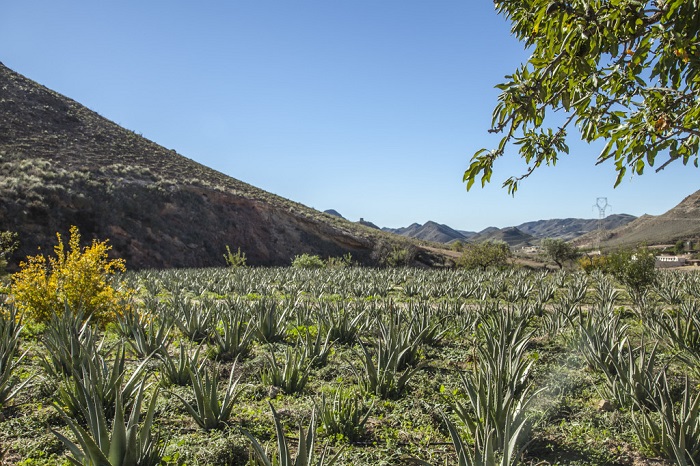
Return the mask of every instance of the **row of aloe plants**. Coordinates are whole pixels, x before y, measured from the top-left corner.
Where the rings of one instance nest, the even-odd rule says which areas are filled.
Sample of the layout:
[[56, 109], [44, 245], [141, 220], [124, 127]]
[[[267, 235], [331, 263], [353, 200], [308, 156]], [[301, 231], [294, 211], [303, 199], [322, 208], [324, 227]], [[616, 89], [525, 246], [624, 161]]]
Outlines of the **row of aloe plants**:
[[[351, 436], [361, 434], [350, 427], [365, 424], [372, 409], [352, 396], [358, 393], [383, 399], [404, 397], [411, 380], [427, 364], [420, 351], [426, 346], [437, 345], [444, 337], [472, 339], [474, 360], [458, 377], [460, 388], [446, 406], [445, 422], [461, 464], [509, 464], [517, 461], [524, 446], [528, 411], [542, 389], [530, 378], [534, 360], [530, 355], [533, 337], [553, 337], [568, 332], [591, 368], [605, 375], [604, 394], [622, 409], [630, 409], [643, 447], [683, 464], [698, 460], [698, 394], [693, 396], [686, 378], [684, 396], [679, 399], [670, 385], [667, 366], [660, 366], [657, 347], [648, 348], [643, 339], [634, 344], [619, 307], [623, 293], [607, 277], [517, 272], [464, 273], [354, 270], [313, 275], [287, 269], [253, 269], [247, 271], [198, 271], [150, 272], [126, 277], [125, 286], [139, 287], [139, 301], [117, 324], [122, 339], [108, 347], [93, 328], [71, 309], [48, 325], [42, 337], [44, 372], [58, 382], [55, 401], [74, 439], [57, 432], [77, 463], [100, 462], [103, 454], [111, 464], [156, 464], [163, 452], [164, 440], [150, 434], [160, 387], [179, 385], [191, 387], [190, 397], [174, 394], [203, 430], [227, 429], [241, 387], [235, 363], [223, 377], [219, 364], [246, 357], [253, 347], [264, 348], [265, 360], [259, 380], [288, 394], [303, 393], [315, 366], [324, 366], [335, 344], [355, 348], [360, 360], [347, 361], [358, 390], [336, 390], [332, 404], [322, 400], [312, 417], [311, 426], [321, 418], [323, 431]], [[643, 331], [663, 342], [664, 349], [684, 365], [696, 361], [698, 335], [695, 275], [667, 275], [665, 287], [642, 308], [633, 309], [644, 324]], [[10, 374], [23, 362], [18, 352], [21, 328], [7, 306], [0, 347], [7, 356], [2, 370], [7, 404], [28, 381], [13, 385]], [[316, 430], [309, 428], [296, 456], [311, 459]], [[278, 457], [291, 459], [274, 415], [278, 440]], [[365, 288], [360, 283], [373, 273], [383, 282]], [[260, 462], [264, 462], [259, 442], [251, 436], [251, 445]], [[127, 367], [127, 347], [139, 360]], [[143, 413], [142, 406], [148, 391], [151, 397]], [[326, 455], [322, 461], [336, 461], [338, 456]]]

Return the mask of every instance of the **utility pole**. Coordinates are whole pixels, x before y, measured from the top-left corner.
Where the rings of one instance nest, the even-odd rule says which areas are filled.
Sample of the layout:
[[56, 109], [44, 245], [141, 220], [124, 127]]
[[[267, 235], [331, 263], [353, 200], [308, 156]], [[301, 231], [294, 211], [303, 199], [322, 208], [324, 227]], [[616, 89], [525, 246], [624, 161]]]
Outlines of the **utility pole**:
[[606, 216], [606, 211], [608, 208], [612, 209], [612, 206], [608, 204], [607, 197], [599, 197], [596, 199], [596, 203], [593, 207], [594, 209], [597, 208], [599, 213], [598, 226], [598, 242], [597, 246], [600, 251], [600, 244], [602, 240], [604, 230], [603, 225], [603, 221]]

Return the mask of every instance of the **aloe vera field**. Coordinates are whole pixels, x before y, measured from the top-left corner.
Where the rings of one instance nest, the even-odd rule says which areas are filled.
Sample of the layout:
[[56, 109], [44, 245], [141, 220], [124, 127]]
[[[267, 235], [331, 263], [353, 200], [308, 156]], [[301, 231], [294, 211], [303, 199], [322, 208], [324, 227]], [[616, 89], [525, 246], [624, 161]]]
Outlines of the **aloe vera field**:
[[659, 271], [653, 287], [632, 290], [603, 273], [536, 271], [516, 268], [484, 271], [346, 267], [317, 269], [242, 267], [129, 272], [116, 276], [115, 288], [130, 290], [130, 299], [116, 319], [101, 326], [69, 306], [42, 325], [24, 320], [8, 296], [2, 297], [0, 340], [0, 464], [47, 465], [77, 464], [122, 465], [379, 465], [412, 464], [444, 465], [573, 464], [589, 465], [696, 464], [700, 463], [700, 274]]

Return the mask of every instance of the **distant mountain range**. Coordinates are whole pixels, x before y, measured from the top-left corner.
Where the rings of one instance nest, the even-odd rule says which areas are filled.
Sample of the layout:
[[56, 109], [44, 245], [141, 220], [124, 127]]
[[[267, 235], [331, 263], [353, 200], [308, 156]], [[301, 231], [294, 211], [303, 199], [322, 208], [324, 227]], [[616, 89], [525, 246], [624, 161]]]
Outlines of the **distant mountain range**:
[[[700, 191], [697, 191], [684, 199], [676, 206], [663, 214], [656, 216], [644, 215], [624, 225], [606, 232], [600, 243], [602, 248], [613, 248], [623, 246], [632, 246], [642, 244], [652, 245], [659, 244], [672, 244], [679, 240], [688, 240], [696, 242], [700, 239]], [[573, 243], [581, 247], [588, 247], [597, 243], [600, 237], [590, 233], [574, 240]]]
[[[384, 231], [422, 240], [443, 243], [449, 243], [457, 240], [462, 241], [477, 242], [493, 240], [503, 240], [512, 247], [532, 246], [544, 238], [555, 238], [569, 240], [582, 236], [593, 230], [598, 230], [599, 219], [581, 219], [569, 218], [562, 219], [542, 220], [527, 222], [517, 226], [502, 228], [490, 227], [478, 232], [457, 230], [445, 225], [430, 221], [422, 225], [417, 223], [401, 228], [383, 228]], [[603, 230], [612, 230], [633, 221], [636, 217], [626, 214], [616, 214], [606, 217], [602, 222]]]

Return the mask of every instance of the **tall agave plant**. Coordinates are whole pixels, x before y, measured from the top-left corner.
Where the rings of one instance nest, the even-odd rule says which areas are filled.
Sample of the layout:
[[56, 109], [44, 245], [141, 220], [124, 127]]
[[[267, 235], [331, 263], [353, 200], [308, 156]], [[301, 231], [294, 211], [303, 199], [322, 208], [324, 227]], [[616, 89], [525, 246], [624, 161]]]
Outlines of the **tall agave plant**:
[[691, 395], [688, 378], [686, 377], [682, 398], [679, 404], [675, 402], [664, 370], [661, 376], [655, 410], [650, 410], [640, 404], [634, 413], [633, 424], [642, 444], [656, 454], [664, 456], [680, 466], [694, 466], [700, 463], [700, 394]]
[[239, 378], [234, 380], [235, 364], [234, 363], [221, 401], [218, 388], [219, 371], [218, 366], [209, 371], [202, 365], [195, 368], [190, 368], [189, 372], [194, 393], [195, 403], [192, 404], [179, 395], [175, 394], [182, 402], [196, 423], [204, 430], [218, 429], [224, 427], [231, 416], [239, 392], [238, 385]]
[[315, 453], [315, 443], [317, 438], [316, 427], [316, 415], [314, 410], [312, 413], [311, 419], [308, 429], [305, 433], [300, 423], [299, 428], [299, 442], [296, 454], [296, 457], [292, 456], [290, 448], [278, 415], [271, 403], [270, 405], [274, 421], [277, 440], [277, 451], [270, 457], [267, 451], [253, 435], [244, 430], [243, 432], [251, 442], [257, 462], [263, 466], [331, 466], [336, 463], [341, 454], [342, 450], [338, 451], [335, 455], [330, 456], [328, 447], [324, 449], [320, 456], [316, 460]]
[[[70, 451], [69, 461], [74, 465], [130, 466], [155, 466], [160, 464], [164, 451], [164, 447], [157, 435], [152, 435], [157, 395], [157, 388], [152, 395], [145, 414], [141, 410], [147, 383], [143, 380], [139, 385], [131, 412], [128, 416], [121, 401], [122, 396], [117, 396], [115, 415], [110, 431], [103, 407], [99, 398], [92, 398], [87, 410], [87, 427], [83, 427], [67, 414], [59, 408], [59, 412], [76, 438], [75, 442], [57, 431], [51, 430]], [[143, 416], [143, 422], [139, 426], [139, 421]]]
[[[472, 449], [463, 439], [455, 425], [451, 422], [447, 416], [443, 413], [443, 418], [449, 432], [457, 457], [457, 466], [509, 466], [516, 463], [518, 455], [523, 449], [517, 446], [521, 430], [525, 424], [514, 425], [508, 422], [506, 436], [510, 441], [506, 444], [500, 453], [494, 451], [492, 439], [493, 431], [488, 432], [486, 436], [485, 446], [481, 448], [477, 445]], [[425, 462], [420, 461], [420, 464], [427, 466], [432, 466]], [[512, 427], [517, 430], [511, 432]]]
[[15, 307], [0, 307], [0, 410], [10, 402], [10, 401], [32, 379], [28, 379], [16, 385], [13, 384], [12, 377], [13, 372], [22, 361], [27, 353], [26, 352], [15, 359], [19, 351], [20, 337], [22, 327], [18, 320]]
[[53, 378], [60, 378], [64, 376], [72, 376], [75, 371], [80, 371], [87, 361], [94, 354], [94, 348], [98, 345], [96, 336], [89, 323], [89, 318], [85, 318], [80, 309], [74, 312], [66, 304], [63, 313], [52, 315], [43, 337], [42, 342], [46, 349], [46, 356], [42, 358], [42, 364], [47, 373]]
[[151, 355], [158, 353], [162, 354], [166, 352], [173, 339], [171, 332], [173, 325], [172, 319], [164, 318], [156, 318], [154, 314], [142, 314], [136, 308], [132, 308], [118, 317], [118, 327], [121, 334], [126, 338], [126, 342], [140, 358], [145, 358]]
[[98, 399], [107, 417], [111, 418], [117, 403], [128, 406], [145, 376], [145, 368], [149, 358], [141, 362], [131, 373], [128, 379], [126, 379], [126, 354], [124, 345], [119, 345], [114, 354], [114, 359], [108, 360], [99, 354], [99, 350], [94, 352], [91, 358], [87, 359], [80, 368], [75, 368], [72, 377], [65, 379], [59, 387], [57, 400], [73, 415], [87, 419], [89, 408], [93, 403], [93, 399]]
[[253, 327], [247, 320], [247, 316], [243, 310], [238, 307], [223, 309], [218, 308], [215, 316], [220, 324], [212, 333], [209, 338], [212, 348], [212, 352], [216, 359], [225, 361], [229, 361], [245, 355], [248, 352], [254, 336]]
[[283, 364], [280, 364], [272, 350], [266, 355], [267, 361], [264, 368], [261, 373], [261, 381], [265, 384], [281, 388], [285, 393], [289, 394], [298, 393], [304, 390], [309, 378], [313, 361], [306, 360], [306, 353], [302, 351], [295, 351], [293, 348], [287, 347], [285, 353], [285, 359]]
[[482, 453], [489, 450], [505, 452], [512, 444], [516, 444], [526, 420], [526, 411], [538, 392], [533, 392], [529, 374], [534, 360], [527, 357], [527, 349], [532, 333], [526, 330], [527, 319], [508, 310], [488, 315], [477, 331], [485, 343], [478, 348], [478, 362], [472, 371], [461, 375], [467, 403], [456, 399], [454, 407], [456, 412], [467, 427], [476, 445], [477, 451]]

